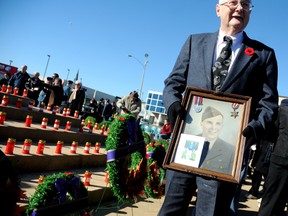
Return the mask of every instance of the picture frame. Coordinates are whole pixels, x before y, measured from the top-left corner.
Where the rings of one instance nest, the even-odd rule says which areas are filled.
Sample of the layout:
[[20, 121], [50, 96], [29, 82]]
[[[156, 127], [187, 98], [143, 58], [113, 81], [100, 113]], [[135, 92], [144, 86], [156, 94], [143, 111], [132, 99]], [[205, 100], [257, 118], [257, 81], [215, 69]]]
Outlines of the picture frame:
[[192, 87], [187, 87], [183, 96], [182, 105], [185, 109], [186, 113], [183, 119], [177, 117], [173, 131], [172, 137], [163, 162], [163, 168], [190, 173], [227, 182], [239, 183], [246, 139], [241, 133], [248, 125], [251, 102], [251, 97], [227, 93], [217, 92], [210, 90]]

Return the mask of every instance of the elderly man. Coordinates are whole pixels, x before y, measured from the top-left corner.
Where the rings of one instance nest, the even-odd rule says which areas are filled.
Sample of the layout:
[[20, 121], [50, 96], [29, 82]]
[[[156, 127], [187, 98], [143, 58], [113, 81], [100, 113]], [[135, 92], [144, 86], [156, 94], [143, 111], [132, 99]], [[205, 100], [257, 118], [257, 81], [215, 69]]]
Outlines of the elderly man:
[[18, 94], [21, 95], [23, 94], [23, 90], [25, 89], [25, 85], [26, 83], [30, 78], [29, 74], [27, 72], [27, 66], [25, 65], [23, 65], [21, 69], [22, 70], [17, 72], [9, 79], [8, 84], [9, 85], [13, 87], [13, 88], [17, 87], [19, 89]]
[[132, 92], [131, 91], [129, 96], [125, 96], [121, 98], [121, 99], [117, 101], [116, 105], [121, 109], [121, 114], [130, 113], [134, 115], [135, 117], [136, 118], [141, 111], [141, 105], [142, 103], [137, 92], [135, 91]]
[[80, 112], [79, 113], [82, 111], [82, 107], [84, 103], [85, 97], [85, 92], [83, 88], [82, 87], [82, 82], [78, 80], [75, 81], [75, 86], [69, 98], [68, 103], [68, 107], [71, 109], [70, 116], [74, 116], [74, 114], [76, 110]]
[[[276, 118], [278, 110], [278, 97], [277, 84], [278, 70], [276, 57], [273, 49], [258, 41], [250, 39], [244, 31], [248, 23], [253, 6], [251, 0], [220, 0], [216, 6], [216, 14], [220, 21], [220, 27], [218, 31], [213, 33], [194, 34], [189, 36], [182, 48], [172, 71], [164, 81], [165, 86], [163, 92], [163, 101], [173, 128], [177, 117], [183, 119], [185, 116], [185, 109], [181, 106], [182, 96], [187, 86], [212, 90], [216, 93], [229, 93], [250, 96], [252, 100], [248, 127], [243, 130], [243, 134], [247, 140], [247, 145], [254, 143], [256, 139], [260, 139], [268, 132]], [[170, 215], [185, 215], [192, 197], [197, 188], [196, 216], [226, 216], [230, 215], [230, 204], [237, 188], [236, 184], [222, 182], [212, 178], [206, 178], [192, 174], [167, 169], [166, 174], [165, 199], [159, 213], [159, 216]]]

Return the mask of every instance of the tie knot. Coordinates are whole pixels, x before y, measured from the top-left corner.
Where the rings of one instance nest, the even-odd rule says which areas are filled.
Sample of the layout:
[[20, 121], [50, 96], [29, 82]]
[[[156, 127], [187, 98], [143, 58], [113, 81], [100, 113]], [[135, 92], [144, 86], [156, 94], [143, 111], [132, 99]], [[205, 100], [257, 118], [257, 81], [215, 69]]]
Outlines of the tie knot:
[[232, 38], [228, 36], [224, 36], [224, 41], [228, 42], [227, 43], [227, 44], [232, 45], [233, 40], [232, 39]]

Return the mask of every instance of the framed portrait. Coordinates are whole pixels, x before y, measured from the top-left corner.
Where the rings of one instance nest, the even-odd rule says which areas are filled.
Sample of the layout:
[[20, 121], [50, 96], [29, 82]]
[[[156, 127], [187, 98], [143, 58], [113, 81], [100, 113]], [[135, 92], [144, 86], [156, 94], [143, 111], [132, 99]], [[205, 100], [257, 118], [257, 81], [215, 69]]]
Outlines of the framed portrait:
[[184, 119], [177, 118], [170, 143], [165, 156], [163, 164], [164, 168], [171, 169], [179, 171], [192, 173], [197, 175], [204, 176], [228, 182], [239, 183], [243, 156], [245, 145], [245, 138], [241, 133], [248, 124], [251, 102], [251, 97], [225, 93], [219, 93], [209, 90], [191, 87], [187, 87], [183, 96], [182, 104], [186, 112]]

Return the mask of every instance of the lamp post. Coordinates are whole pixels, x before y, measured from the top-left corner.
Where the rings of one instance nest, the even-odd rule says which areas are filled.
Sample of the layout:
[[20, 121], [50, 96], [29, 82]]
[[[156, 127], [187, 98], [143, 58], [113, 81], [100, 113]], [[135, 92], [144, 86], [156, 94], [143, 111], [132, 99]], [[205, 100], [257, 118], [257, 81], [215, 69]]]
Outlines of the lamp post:
[[143, 68], [142, 78], [141, 80], [139, 92], [139, 97], [142, 101], [142, 89], [145, 75], [146, 69], [148, 62], [148, 55], [149, 57], [148, 53], [145, 53], [145, 61], [143, 64], [139, 59], [132, 55], [128, 55], [128, 57], [131, 57], [135, 59]]
[[10, 64], [10, 67], [13, 62], [13, 60], [9, 60]]
[[48, 66], [50, 58], [50, 55], [46, 55], [48, 56], [48, 58], [45, 70], [43, 77], [43, 81], [45, 78], [45, 77]]
[[68, 76], [69, 78], [70, 69], [68, 67], [67, 72], [68, 70], [66, 80], [66, 85], [68, 82]]

